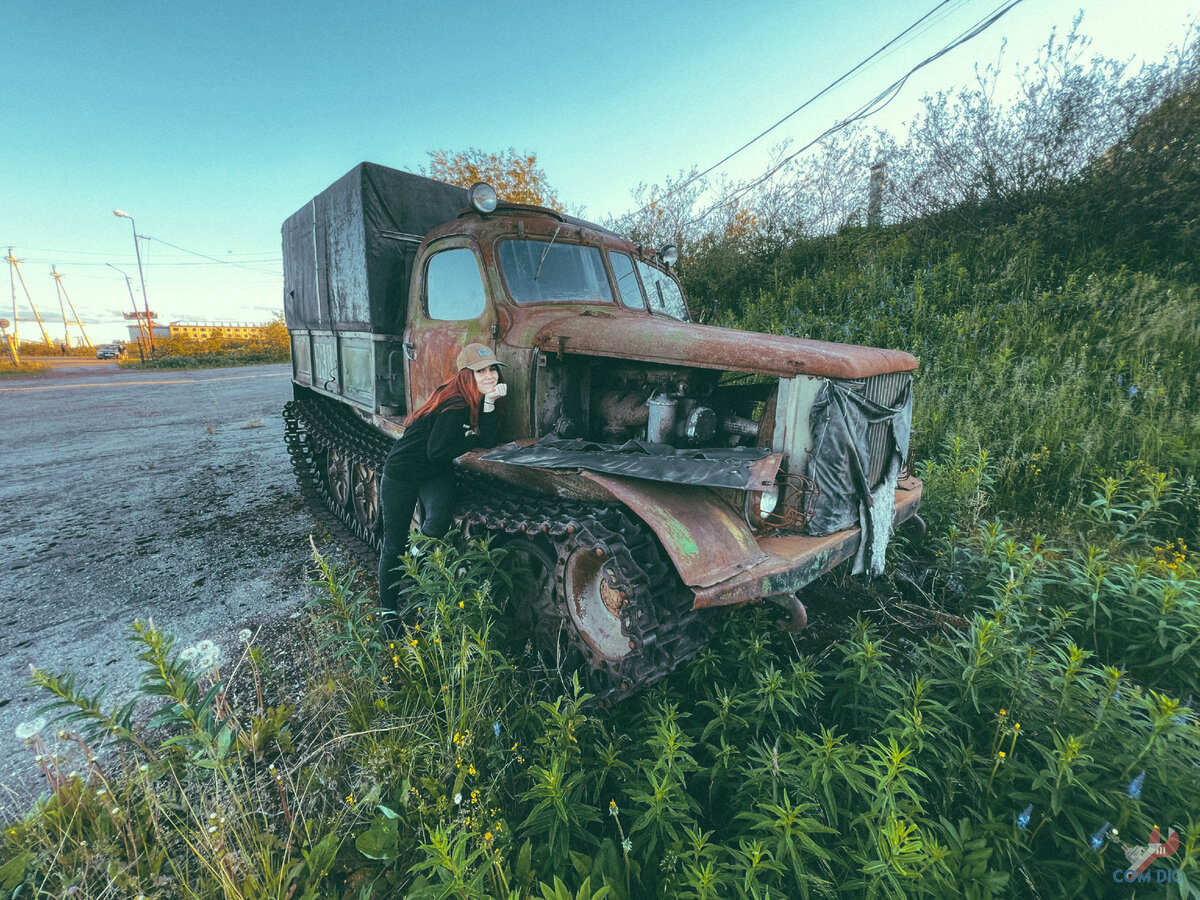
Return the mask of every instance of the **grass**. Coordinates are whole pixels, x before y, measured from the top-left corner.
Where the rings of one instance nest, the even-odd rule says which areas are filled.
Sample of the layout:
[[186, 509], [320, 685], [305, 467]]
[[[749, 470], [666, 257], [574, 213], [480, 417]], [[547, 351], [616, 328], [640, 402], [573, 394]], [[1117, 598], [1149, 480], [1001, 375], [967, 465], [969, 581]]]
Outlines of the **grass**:
[[230, 367], [254, 365], [290, 363], [290, 353], [285, 347], [282, 351], [273, 347], [256, 347], [254, 348], [233, 348], [202, 352], [185, 352], [179, 355], [162, 356], [144, 361], [129, 359], [122, 360], [119, 364], [122, 369], [190, 369]]
[[[760, 607], [729, 616], [708, 651], [647, 693], [612, 710], [591, 710], [577, 682], [565, 682], [506, 630], [504, 551], [482, 543], [428, 543], [420, 560], [408, 560], [414, 616], [395, 643], [381, 641], [374, 604], [353, 573], [315, 555], [308, 689], [299, 706], [274, 705], [270, 662], [251, 641], [229, 656], [210, 647], [180, 648], [152, 623], [136, 624], [131, 639], [146, 668], [141, 692], [152, 713], [105, 707], [65, 673], [36, 673], [67, 730], [28, 738], [49, 790], [27, 818], [4, 828], [0, 888], [50, 894], [209, 897], [650, 897], [949, 896], [973, 884], [981, 896], [1104, 896], [1127, 865], [1120, 842], [1145, 844], [1154, 825], [1175, 829], [1180, 849], [1150, 871], [1179, 872], [1169, 890], [1186, 897], [1200, 878], [1200, 797], [1192, 774], [1200, 759], [1200, 720], [1185, 694], [1200, 682], [1200, 583], [1193, 554], [1155, 542], [1170, 508], [1171, 485], [1149, 473], [1097, 489], [1096, 500], [1076, 512], [1093, 543], [1020, 540], [986, 515], [989, 462], [950, 449], [926, 465], [930, 483], [955, 480], [965, 468], [985, 471], [931, 512], [945, 524], [919, 577], [864, 589], [827, 581], [843, 598], [813, 610], [827, 632], [813, 641], [785, 634]], [[117, 748], [113, 764], [86, 762], [102, 744]], [[64, 772], [67, 749], [81, 747], [85, 761]], [[844, 607], [857, 597], [857, 619]]]
[[19, 365], [14, 365], [11, 361], [0, 359], [0, 377], [24, 376], [25, 375], [41, 373], [47, 370], [48, 366], [42, 363], [36, 362], [22, 361]]
[[1200, 459], [1200, 402], [1193, 376], [1200, 364], [1200, 287], [1127, 271], [1066, 277], [1056, 284], [1025, 290], [1029, 277], [1016, 266], [989, 274], [976, 256], [970, 272], [959, 254], [915, 260], [905, 229], [865, 231], [828, 241], [812, 256], [788, 264], [816, 266], [778, 281], [748, 301], [739, 326], [812, 338], [910, 350], [922, 361], [916, 381], [915, 436], [918, 458], [936, 454], [950, 435], [987, 447], [996, 465], [993, 501], [1002, 511], [1037, 528], [1061, 529], [1095, 476], [1120, 477], [1141, 465], [1163, 471], [1179, 481], [1179, 513], [1192, 529], [1200, 519], [1200, 493], [1195, 476]]

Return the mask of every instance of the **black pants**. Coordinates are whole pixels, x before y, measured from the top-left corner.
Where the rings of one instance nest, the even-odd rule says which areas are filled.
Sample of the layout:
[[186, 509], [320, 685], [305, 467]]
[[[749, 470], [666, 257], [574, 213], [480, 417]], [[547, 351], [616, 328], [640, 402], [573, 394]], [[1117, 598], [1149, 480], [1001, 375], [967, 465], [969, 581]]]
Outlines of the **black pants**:
[[417, 482], [391, 471], [385, 464], [381, 487], [381, 504], [383, 537], [379, 571], [380, 603], [385, 610], [397, 613], [400, 589], [403, 584], [403, 573], [395, 571], [401, 564], [401, 558], [408, 548], [409, 534], [418, 498], [423, 508], [423, 517], [420, 530], [421, 534], [432, 537], [442, 537], [448, 532], [453, 522], [454, 494], [454, 480], [452, 472]]

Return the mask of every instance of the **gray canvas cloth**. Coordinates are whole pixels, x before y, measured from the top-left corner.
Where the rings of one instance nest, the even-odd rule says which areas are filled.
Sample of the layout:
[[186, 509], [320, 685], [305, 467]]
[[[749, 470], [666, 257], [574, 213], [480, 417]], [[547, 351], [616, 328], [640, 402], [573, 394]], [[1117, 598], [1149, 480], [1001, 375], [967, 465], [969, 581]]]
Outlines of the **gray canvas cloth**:
[[[811, 412], [810, 425], [814, 440], [807, 473], [820, 490], [820, 499], [805, 529], [808, 534], [825, 535], [858, 525], [864, 534], [852, 571], [879, 574], [883, 566], [883, 556], [891, 529], [895, 487], [911, 440], [911, 386], [907, 387], [894, 408], [885, 407], [866, 398], [849, 383], [829, 380], [821, 387]], [[881, 484], [873, 487], [867, 483], [869, 467], [868, 425], [886, 422], [890, 436]]]

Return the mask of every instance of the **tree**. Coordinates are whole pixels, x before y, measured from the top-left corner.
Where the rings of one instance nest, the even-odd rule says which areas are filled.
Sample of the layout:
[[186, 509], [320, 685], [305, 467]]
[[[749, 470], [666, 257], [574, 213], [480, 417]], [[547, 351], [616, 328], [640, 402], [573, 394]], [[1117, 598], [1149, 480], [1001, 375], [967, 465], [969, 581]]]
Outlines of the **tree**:
[[422, 166], [421, 173], [437, 180], [467, 188], [477, 182], [487, 182], [495, 188], [501, 199], [512, 202], [534, 204], [559, 211], [563, 210], [555, 190], [550, 186], [542, 169], [538, 166], [536, 154], [519, 154], [511, 147], [500, 153], [488, 153], [476, 148], [455, 152], [443, 150], [429, 151], [430, 165], [428, 171]]
[[910, 124], [903, 144], [883, 136], [880, 156], [888, 165], [890, 219], [917, 218], [960, 206], [973, 211], [985, 206], [1002, 215], [1016, 214], [1054, 189], [1070, 182], [1128, 133], [1138, 120], [1159, 105], [1177, 83], [1174, 73], [1187, 68], [1186, 54], [1177, 61], [1147, 65], [1134, 73], [1129, 65], [1091, 54], [1090, 41], [1079, 32], [1079, 18], [1064, 39], [1053, 33], [1034, 64], [1018, 71], [1016, 96], [1008, 102], [1001, 98], [1001, 65], [992, 65], [977, 73], [976, 85], [956, 93], [942, 92], [923, 99], [923, 109]]

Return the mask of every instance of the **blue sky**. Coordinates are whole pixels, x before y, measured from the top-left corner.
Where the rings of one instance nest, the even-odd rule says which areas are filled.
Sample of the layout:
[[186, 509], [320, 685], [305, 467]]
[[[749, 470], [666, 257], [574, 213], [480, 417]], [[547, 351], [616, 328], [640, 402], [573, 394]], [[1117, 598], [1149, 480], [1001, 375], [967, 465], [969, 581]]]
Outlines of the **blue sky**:
[[[158, 239], [142, 243], [150, 306], [162, 319], [264, 320], [282, 307], [278, 238], [281, 220], [362, 159], [415, 171], [435, 148], [533, 151], [563, 202], [593, 218], [631, 208], [630, 188], [711, 164], [784, 115], [937, 4], [935, 0], [688, 3], [366, 2], [339, 8], [308, 1], [236, 3], [96, 3], [8, 0], [0, 41], [0, 252], [13, 246], [31, 295], [55, 337], [63, 331], [50, 266], [55, 265], [94, 342], [126, 335], [118, 314], [130, 308], [126, 284], [109, 262], [131, 275], [141, 305], [131, 225], [111, 214], [118, 207], [135, 216], [138, 233]], [[1125, 0], [1025, 0], [988, 32], [924, 70], [876, 123], [896, 129], [926, 93], [970, 82], [974, 65], [995, 61], [1003, 39], [1010, 63], [1030, 63], [1054, 26], [1064, 32], [1080, 9], [1097, 53], [1153, 61], [1185, 35], [1193, 4], [1171, 0], [1132, 5]], [[724, 171], [736, 178], [760, 174], [770, 148], [786, 137], [804, 143], [997, 6], [1001, 0], [951, 0], [925, 31], [732, 162]], [[11, 318], [12, 302], [4, 273], [0, 315]], [[35, 338], [36, 326], [21, 322], [22, 338]], [[171, 248], [170, 244], [223, 261], [215, 262]], [[20, 316], [29, 315], [18, 284]]]

